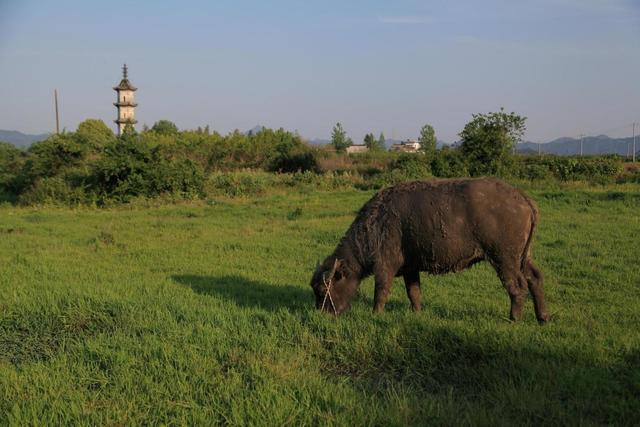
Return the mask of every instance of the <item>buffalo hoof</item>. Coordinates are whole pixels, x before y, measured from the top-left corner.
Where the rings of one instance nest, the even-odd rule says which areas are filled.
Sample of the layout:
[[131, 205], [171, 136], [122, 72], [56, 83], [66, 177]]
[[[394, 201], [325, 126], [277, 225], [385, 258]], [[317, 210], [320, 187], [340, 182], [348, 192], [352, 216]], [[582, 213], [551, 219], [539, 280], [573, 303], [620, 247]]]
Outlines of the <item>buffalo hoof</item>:
[[537, 318], [538, 322], [540, 325], [544, 325], [548, 323], [552, 320], [552, 316], [550, 314], [546, 313]]

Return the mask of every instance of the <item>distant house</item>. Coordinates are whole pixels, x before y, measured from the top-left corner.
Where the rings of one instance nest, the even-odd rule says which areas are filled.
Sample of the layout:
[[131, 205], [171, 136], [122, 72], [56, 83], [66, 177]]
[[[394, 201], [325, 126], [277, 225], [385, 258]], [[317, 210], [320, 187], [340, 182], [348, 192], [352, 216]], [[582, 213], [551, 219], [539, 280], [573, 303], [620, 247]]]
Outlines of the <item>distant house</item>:
[[362, 144], [354, 144], [346, 148], [346, 152], [349, 154], [362, 153], [368, 152], [370, 150], [369, 149], [366, 145]]
[[390, 147], [390, 151], [409, 152], [418, 152], [421, 146], [419, 142], [415, 140], [407, 140], [400, 143], [394, 144]]

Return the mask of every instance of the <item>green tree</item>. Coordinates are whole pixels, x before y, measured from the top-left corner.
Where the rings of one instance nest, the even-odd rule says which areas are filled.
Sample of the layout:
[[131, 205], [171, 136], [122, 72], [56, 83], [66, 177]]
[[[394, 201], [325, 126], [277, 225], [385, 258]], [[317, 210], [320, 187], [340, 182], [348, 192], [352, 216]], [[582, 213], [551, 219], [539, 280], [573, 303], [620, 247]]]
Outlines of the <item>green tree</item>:
[[363, 141], [365, 146], [370, 150], [375, 150], [376, 141], [374, 135], [371, 133], [367, 133], [369, 134], [366, 134]]
[[459, 135], [461, 139], [461, 151], [469, 166], [469, 172], [472, 176], [487, 175], [501, 175], [506, 173], [511, 162], [513, 148], [521, 139], [526, 129], [526, 117], [519, 116], [513, 112], [507, 114], [502, 107], [499, 112], [492, 112], [485, 114], [473, 114], [473, 119], [467, 124]]
[[426, 124], [421, 128], [420, 135], [418, 141], [420, 144], [420, 149], [430, 157], [434, 156], [436, 149], [436, 143], [437, 141], [434, 129], [431, 125]]
[[339, 121], [333, 128], [331, 141], [333, 145], [337, 152], [345, 152], [347, 147], [353, 144], [352, 140], [346, 136], [346, 132], [343, 128]]
[[384, 134], [381, 132], [377, 142], [378, 142], [378, 145], [382, 151], [386, 149], [386, 142]]
[[[371, 151], [380, 151], [384, 150], [385, 146], [384, 145], [384, 139], [380, 140], [380, 139], [376, 140], [375, 136], [372, 134], [374, 133], [370, 133], [366, 135], [365, 134], [364, 143], [368, 148]], [[384, 138], [382, 135], [381, 133], [382, 138]]]
[[168, 120], [160, 120], [153, 124], [151, 129], [152, 131], [162, 135], [172, 135], [178, 133], [178, 129], [176, 125], [172, 122]]
[[24, 162], [24, 160], [26, 153], [9, 143], [0, 142], [0, 202], [9, 199], [13, 199], [19, 191], [17, 180]]
[[86, 119], [78, 125], [75, 135], [76, 140], [78, 143], [87, 145], [93, 148], [100, 148], [115, 140], [114, 134], [111, 130], [102, 120], [94, 119]]
[[128, 123], [124, 126], [121, 136], [120, 137], [121, 140], [127, 139], [125, 140], [135, 141], [139, 139], [139, 136], [132, 124]]
[[80, 164], [88, 150], [86, 146], [81, 144], [69, 133], [50, 135], [47, 139], [38, 142], [30, 146], [28, 150], [28, 155], [23, 172], [26, 173], [28, 181], [33, 181], [42, 177], [51, 177], [66, 169], [76, 166]]

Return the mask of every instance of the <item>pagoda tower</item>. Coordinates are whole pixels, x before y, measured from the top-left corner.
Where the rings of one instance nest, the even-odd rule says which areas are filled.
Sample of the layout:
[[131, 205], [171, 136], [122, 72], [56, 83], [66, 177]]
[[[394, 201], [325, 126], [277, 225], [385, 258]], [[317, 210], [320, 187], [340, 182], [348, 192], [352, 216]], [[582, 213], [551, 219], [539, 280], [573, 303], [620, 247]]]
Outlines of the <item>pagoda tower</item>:
[[138, 89], [131, 84], [131, 83], [128, 79], [128, 69], [126, 64], [123, 65], [123, 77], [118, 86], [113, 88], [117, 93], [117, 100], [114, 104], [117, 108], [117, 118], [115, 122], [118, 126], [118, 136], [122, 135], [126, 125], [131, 125], [132, 127], [138, 122], [135, 119], [135, 108], [137, 105], [134, 100], [134, 92]]

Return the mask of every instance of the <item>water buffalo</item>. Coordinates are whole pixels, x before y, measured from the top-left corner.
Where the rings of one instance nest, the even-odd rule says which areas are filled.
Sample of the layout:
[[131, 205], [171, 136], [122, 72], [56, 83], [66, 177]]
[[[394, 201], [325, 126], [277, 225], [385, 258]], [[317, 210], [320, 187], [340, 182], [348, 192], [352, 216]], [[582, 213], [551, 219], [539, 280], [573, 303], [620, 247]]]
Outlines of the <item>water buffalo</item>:
[[374, 312], [380, 312], [384, 309], [394, 277], [402, 275], [413, 311], [421, 310], [421, 297], [419, 272], [438, 274], [460, 271], [486, 259], [495, 269], [511, 300], [510, 319], [520, 319], [528, 290], [532, 295], [537, 319], [542, 324], [550, 319], [545, 307], [542, 272], [532, 262], [530, 247], [539, 216], [535, 203], [521, 191], [497, 179], [481, 178], [408, 182], [385, 189], [376, 194], [361, 208], [353, 222], [333, 253], [317, 266], [311, 281], [318, 309], [338, 315], [348, 309], [361, 280], [373, 273], [375, 279]]

